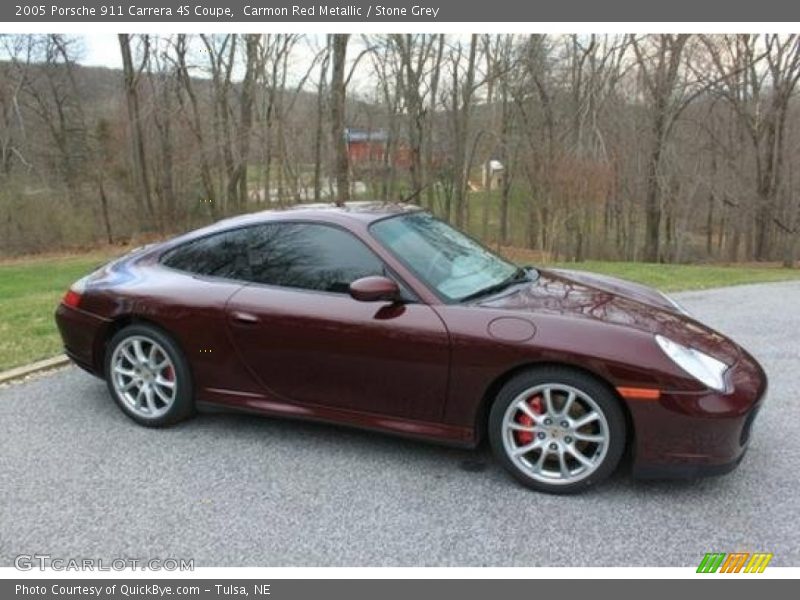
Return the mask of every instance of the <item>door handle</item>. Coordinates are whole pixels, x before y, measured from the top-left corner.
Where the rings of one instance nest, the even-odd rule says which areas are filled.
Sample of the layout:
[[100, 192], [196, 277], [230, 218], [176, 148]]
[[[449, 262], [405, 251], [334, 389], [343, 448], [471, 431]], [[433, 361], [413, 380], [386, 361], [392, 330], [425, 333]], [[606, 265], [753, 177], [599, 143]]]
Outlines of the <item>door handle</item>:
[[260, 322], [257, 316], [251, 313], [240, 311], [233, 311], [231, 314], [232, 319], [238, 323], [250, 325]]

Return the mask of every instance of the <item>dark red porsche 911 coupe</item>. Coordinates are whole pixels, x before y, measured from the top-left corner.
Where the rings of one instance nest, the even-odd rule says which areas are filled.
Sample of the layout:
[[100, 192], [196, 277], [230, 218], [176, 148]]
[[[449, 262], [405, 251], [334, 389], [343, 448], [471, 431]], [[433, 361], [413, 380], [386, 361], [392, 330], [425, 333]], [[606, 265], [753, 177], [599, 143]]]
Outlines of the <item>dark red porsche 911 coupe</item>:
[[634, 475], [656, 477], [723, 473], [735, 467], [744, 455], [751, 426], [766, 391], [766, 376], [757, 362], [737, 344], [688, 316], [677, 304], [656, 290], [608, 277], [553, 269], [519, 268], [423, 210], [399, 205], [353, 203], [344, 208], [316, 205], [236, 217], [132, 253], [110, 263], [72, 285], [55, 313], [67, 354], [82, 368], [106, 380], [112, 397], [129, 417], [145, 426], [169, 426], [203, 409], [227, 409], [332, 422], [471, 447], [487, 436], [500, 463], [523, 484], [540, 491], [566, 493], [580, 490], [611, 475], [626, 450], [631, 451]]

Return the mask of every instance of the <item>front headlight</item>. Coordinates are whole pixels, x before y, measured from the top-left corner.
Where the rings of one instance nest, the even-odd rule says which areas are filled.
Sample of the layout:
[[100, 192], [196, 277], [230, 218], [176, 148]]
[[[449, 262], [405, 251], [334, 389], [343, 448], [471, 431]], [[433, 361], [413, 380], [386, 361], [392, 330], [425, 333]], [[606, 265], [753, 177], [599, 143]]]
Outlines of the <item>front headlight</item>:
[[710, 388], [722, 392], [726, 389], [724, 375], [728, 368], [726, 364], [698, 350], [677, 343], [660, 335], [656, 335], [655, 339], [659, 346], [669, 358], [685, 371]]

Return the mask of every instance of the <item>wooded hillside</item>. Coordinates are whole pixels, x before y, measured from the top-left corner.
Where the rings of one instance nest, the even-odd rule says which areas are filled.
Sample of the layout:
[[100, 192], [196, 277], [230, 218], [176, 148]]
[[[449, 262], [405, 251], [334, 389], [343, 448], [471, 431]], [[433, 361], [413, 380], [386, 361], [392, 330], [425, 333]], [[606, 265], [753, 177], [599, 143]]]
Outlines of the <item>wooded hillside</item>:
[[[306, 37], [294, 34], [118, 36], [123, 71], [80, 66], [80, 39], [59, 35], [0, 35], [0, 254], [9, 255], [157, 237], [236, 213], [303, 202], [342, 202], [354, 197], [417, 202], [491, 243], [535, 248], [563, 260], [608, 259], [680, 262], [775, 260], [794, 265], [800, 232], [800, 125], [797, 96], [800, 73], [800, 42], [795, 35], [390, 35]], [[354, 160], [345, 130], [367, 131], [366, 138], [381, 140], [377, 156], [370, 149], [369, 160]]]

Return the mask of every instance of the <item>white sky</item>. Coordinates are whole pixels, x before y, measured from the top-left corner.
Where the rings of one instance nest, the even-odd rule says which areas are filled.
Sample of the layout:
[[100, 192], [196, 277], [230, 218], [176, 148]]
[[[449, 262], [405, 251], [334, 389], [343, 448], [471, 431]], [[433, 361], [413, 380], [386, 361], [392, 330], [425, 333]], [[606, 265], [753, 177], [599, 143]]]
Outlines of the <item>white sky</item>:
[[[77, 63], [88, 66], [98, 66], [121, 69], [122, 65], [117, 33], [91, 33], [70, 36], [80, 38], [82, 48], [77, 59]], [[290, 69], [287, 84], [291, 86], [295, 85], [314, 63], [314, 58], [325, 43], [325, 34], [311, 33], [303, 36], [293, 48], [290, 60]], [[361, 97], [374, 95], [375, 83], [371, 76], [371, 62], [363, 59], [356, 69], [351, 82], [350, 91]], [[364, 47], [361, 36], [352, 35], [347, 59], [351, 63]], [[203, 48], [199, 41], [195, 41], [193, 47], [199, 51]], [[316, 81], [317, 75], [312, 71], [310, 82]], [[205, 76], [201, 71], [194, 71], [195, 76]], [[169, 35], [161, 32], [155, 32], [161, 35]], [[237, 73], [235, 68], [234, 79]]]
[[83, 35], [84, 53], [84, 57], [79, 62], [86, 65], [93, 66], [103, 66], [111, 68], [122, 68], [120, 50], [116, 34], [99, 34]]

